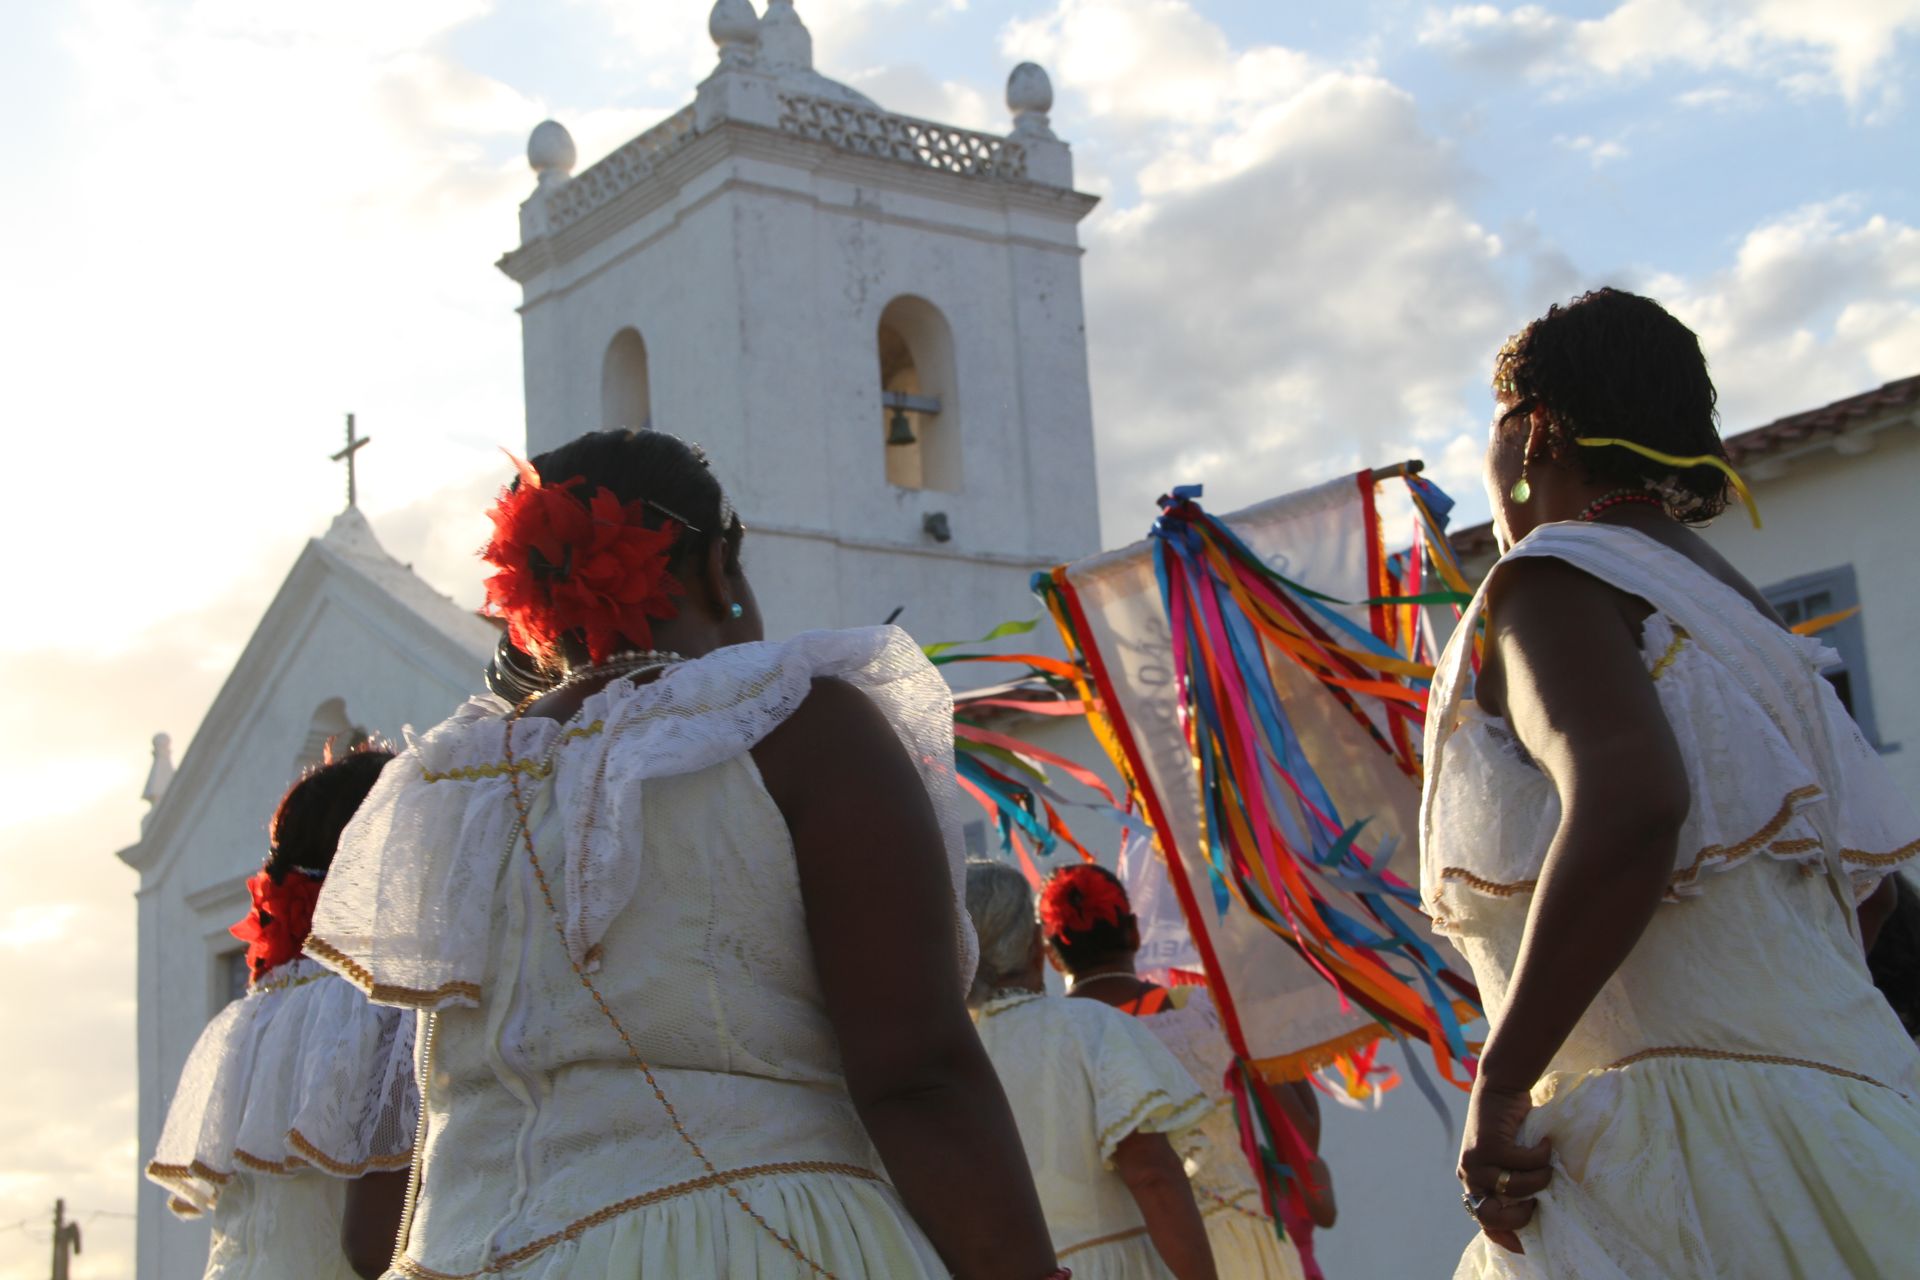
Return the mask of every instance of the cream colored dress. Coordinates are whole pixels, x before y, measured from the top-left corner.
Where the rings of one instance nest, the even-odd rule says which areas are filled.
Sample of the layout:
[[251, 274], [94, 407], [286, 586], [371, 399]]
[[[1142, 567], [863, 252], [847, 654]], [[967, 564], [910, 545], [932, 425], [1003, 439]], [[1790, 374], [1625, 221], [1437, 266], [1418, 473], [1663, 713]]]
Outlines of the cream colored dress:
[[1234, 1107], [1224, 1083], [1234, 1057], [1209, 992], [1204, 987], [1188, 986], [1169, 991], [1170, 1007], [1140, 1020], [1172, 1053], [1205, 1090], [1214, 1108], [1198, 1128], [1207, 1141], [1207, 1155], [1192, 1171], [1193, 1192], [1205, 1219], [1220, 1280], [1304, 1280], [1298, 1250], [1283, 1236], [1263, 1208], [1260, 1189], [1243, 1154]]
[[[1456, 1276], [1660, 1280], [1670, 1277], [1830, 1280], [1920, 1275], [1920, 1055], [1869, 981], [1852, 907], [1888, 871], [1920, 850], [1920, 825], [1818, 671], [1831, 652], [1779, 629], [1736, 592], [1654, 540], [1621, 527], [1545, 525], [1509, 554], [1559, 558], [1653, 606], [1644, 630], [1644, 661], [1681, 748], [1693, 797], [1665, 905], [1588, 1009], [1533, 1091], [1536, 1104], [1520, 1140], [1551, 1139], [1555, 1174], [1516, 1256], [1477, 1237]], [[1422, 829], [1422, 891], [1430, 913], [1472, 964], [1490, 1018], [1500, 1018], [1539, 870], [1560, 818], [1557, 792], [1507, 728], [1465, 699], [1468, 625], [1463, 625], [1437, 676], [1429, 717]]]
[[1205, 1094], [1174, 1057], [1135, 1019], [1097, 1001], [1017, 993], [990, 1000], [975, 1016], [980, 1035], [1013, 1108], [1058, 1258], [1080, 1280], [1170, 1280], [1131, 1194], [1113, 1167], [1118, 1144], [1135, 1132], [1168, 1134], [1178, 1151], [1196, 1160], [1211, 1154], [1197, 1128], [1212, 1107]]
[[[427, 1120], [420, 1193], [393, 1276], [598, 1280], [691, 1277], [755, 1280], [810, 1276], [809, 1262], [844, 1280], [911, 1280], [948, 1273], [891, 1186], [850, 1099], [814, 969], [791, 840], [748, 752], [807, 696], [816, 675], [848, 678], [879, 704], [924, 772], [949, 838], [961, 964], [972, 973], [972, 933], [958, 895], [963, 861], [951, 796], [951, 707], [945, 684], [903, 633], [889, 629], [805, 636], [785, 645], [744, 645], [675, 667], [652, 684], [616, 681], [589, 697], [573, 723], [505, 719], [501, 705], [484, 699], [409, 746], [384, 775], [346, 835], [310, 941], [380, 998], [434, 1009], [422, 1050]], [[586, 969], [651, 1070], [658, 1094], [576, 974]], [[546, 888], [521, 839], [512, 781], [517, 779]]]
[[358, 1280], [340, 1246], [347, 1182], [366, 1173], [407, 1169], [418, 1119], [412, 1069], [414, 1015], [370, 1004], [359, 991], [305, 956], [272, 970], [208, 1024], [186, 1062], [147, 1176], [170, 1192], [170, 1207], [182, 1218], [207, 1217], [213, 1232], [204, 1280]]

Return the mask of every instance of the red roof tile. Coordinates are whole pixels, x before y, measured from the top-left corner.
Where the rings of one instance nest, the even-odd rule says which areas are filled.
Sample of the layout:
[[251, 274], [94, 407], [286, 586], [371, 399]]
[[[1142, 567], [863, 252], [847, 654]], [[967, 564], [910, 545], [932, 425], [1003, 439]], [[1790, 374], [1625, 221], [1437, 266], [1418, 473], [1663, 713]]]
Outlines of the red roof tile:
[[1725, 439], [1729, 459], [1736, 463], [1753, 460], [1792, 446], [1838, 435], [1904, 409], [1920, 405], [1920, 375], [1891, 382], [1877, 389], [1852, 396], [1815, 409], [1800, 412]]

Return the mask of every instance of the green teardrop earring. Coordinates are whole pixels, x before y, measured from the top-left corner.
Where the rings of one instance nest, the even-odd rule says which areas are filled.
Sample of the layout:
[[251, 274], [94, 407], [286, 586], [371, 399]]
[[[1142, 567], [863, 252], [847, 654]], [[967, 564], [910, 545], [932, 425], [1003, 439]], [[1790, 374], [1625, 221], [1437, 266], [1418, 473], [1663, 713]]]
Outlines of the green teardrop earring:
[[1530, 454], [1523, 457], [1521, 475], [1510, 488], [1509, 495], [1515, 505], [1524, 506], [1531, 498], [1531, 487], [1528, 477], [1531, 459]]

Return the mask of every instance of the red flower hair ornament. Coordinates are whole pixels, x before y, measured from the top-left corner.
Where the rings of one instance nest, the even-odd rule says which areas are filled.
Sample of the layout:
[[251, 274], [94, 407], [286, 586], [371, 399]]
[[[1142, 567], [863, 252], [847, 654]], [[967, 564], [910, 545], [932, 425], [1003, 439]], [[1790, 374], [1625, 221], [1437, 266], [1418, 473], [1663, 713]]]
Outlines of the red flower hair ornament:
[[1117, 925], [1130, 913], [1130, 905], [1124, 890], [1114, 878], [1093, 865], [1084, 863], [1063, 868], [1051, 876], [1040, 891], [1039, 918], [1047, 936], [1055, 938], [1084, 934], [1100, 924]]
[[235, 938], [249, 944], [246, 956], [252, 982], [259, 982], [267, 973], [299, 956], [310, 931], [313, 914], [323, 879], [295, 869], [289, 870], [277, 884], [264, 868], [246, 881], [253, 905], [249, 913], [228, 930]]
[[509, 454], [519, 472], [519, 486], [504, 489], [489, 513], [495, 535], [480, 554], [497, 571], [486, 581], [486, 612], [507, 622], [511, 644], [549, 666], [558, 665], [561, 638], [576, 629], [582, 634], [591, 661], [602, 662], [626, 646], [651, 647], [653, 620], [677, 616], [674, 599], [683, 589], [669, 570], [670, 555], [683, 525], [670, 519], [657, 528], [645, 527], [645, 501], [623, 502], [603, 487], [588, 501], [572, 492], [585, 477], [548, 485], [528, 462]]

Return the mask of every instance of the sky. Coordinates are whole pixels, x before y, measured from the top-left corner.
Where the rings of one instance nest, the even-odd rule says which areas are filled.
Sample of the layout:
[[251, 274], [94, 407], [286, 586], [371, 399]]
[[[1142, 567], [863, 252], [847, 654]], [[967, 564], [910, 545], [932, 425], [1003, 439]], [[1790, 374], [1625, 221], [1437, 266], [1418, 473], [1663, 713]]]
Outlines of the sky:
[[[133, 876], [112, 854], [137, 839], [150, 735], [169, 731], [177, 758], [294, 556], [341, 506], [340, 415], [353, 410], [365, 434], [360, 501], [388, 548], [458, 600], [477, 601], [481, 509], [523, 427], [516, 287], [491, 265], [516, 240], [527, 131], [549, 116], [570, 127], [585, 165], [684, 103], [713, 64], [705, 0], [27, 0], [11, 4], [0, 52], [0, 231], [14, 247], [0, 329], [6, 449], [17, 470], [2, 519], [18, 585], [0, 657], [14, 676], [0, 748], [0, 986], [7, 1016], [0, 1069], [0, 1280], [43, 1275], [51, 1200], [64, 1194], [88, 1232], [76, 1280], [131, 1275], [135, 1110]], [[1506, 335], [1553, 302], [1604, 283], [1651, 292], [1701, 333], [1731, 432], [1920, 371], [1920, 52], [1920, 0], [1646, 0], [1446, 6], [1391, 0], [799, 0], [822, 69], [902, 113], [1003, 132], [1005, 73], [1022, 59], [1046, 65], [1058, 90], [1052, 124], [1074, 146], [1079, 186], [1104, 198], [1081, 229], [1103, 521], [1109, 546], [1137, 538], [1169, 484], [1199, 481], [1218, 511], [1355, 468], [1420, 455], [1476, 520], [1489, 358]]]

